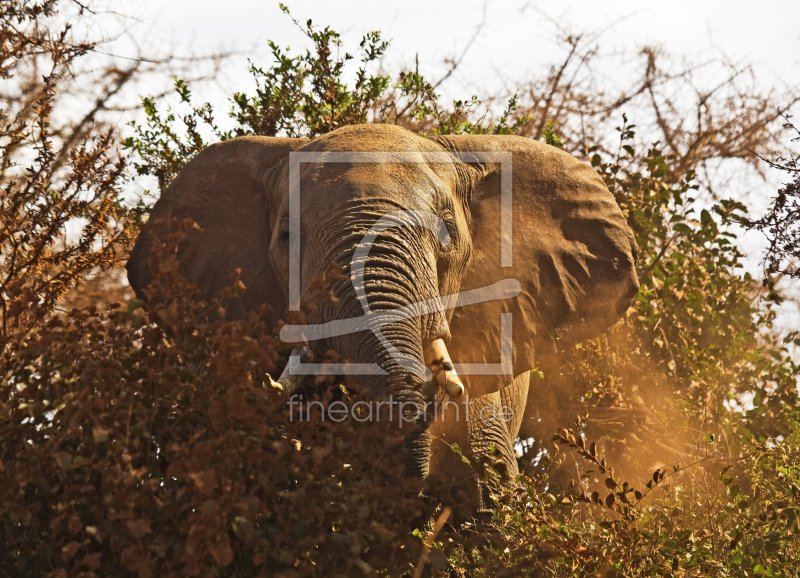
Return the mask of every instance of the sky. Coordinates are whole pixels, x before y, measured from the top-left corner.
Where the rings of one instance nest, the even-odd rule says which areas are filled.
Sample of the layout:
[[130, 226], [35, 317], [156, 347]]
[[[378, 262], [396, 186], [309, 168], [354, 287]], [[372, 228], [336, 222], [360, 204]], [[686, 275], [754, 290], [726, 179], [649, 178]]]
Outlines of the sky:
[[[724, 57], [737, 66], [752, 65], [760, 79], [781, 91], [789, 87], [800, 88], [800, 0], [745, 2], [741, 0], [673, 0], [669, 2], [562, 0], [554, 3], [537, 0], [463, 0], [458, 2], [429, 0], [356, 0], [341, 2], [318, 0], [299, 1], [285, 0], [293, 16], [302, 22], [309, 18], [319, 25], [328, 25], [342, 34], [344, 47], [352, 51], [366, 32], [379, 29], [392, 44], [382, 64], [391, 73], [418, 61], [421, 73], [428, 79], [438, 79], [448, 69], [444, 59], [464, 56], [459, 68], [438, 91], [449, 97], [460, 98], [514, 89], [526, 79], [540, 77], [566, 53], [557, 38], [566, 34], [596, 35], [600, 53], [596, 72], [609, 82], [625, 82], [627, 75], [634, 74], [637, 50], [646, 45], [661, 47], [679, 61], [701, 62]], [[308, 48], [308, 41], [274, 0], [108, 0], [112, 9], [123, 15], [131, 36], [142, 46], [180, 53], [208, 54], [217, 51], [233, 51], [214, 85], [193, 87], [203, 101], [211, 101], [217, 111], [228, 110], [227, 99], [233, 92], [253, 89], [246, 69], [248, 56], [258, 63], [269, 64], [267, 38], [297, 53]], [[744, 241], [750, 256], [746, 267], [757, 276], [763, 238], [757, 233], [749, 233]], [[780, 182], [777, 173], [771, 182], [761, 183], [754, 202], [764, 207]], [[800, 308], [785, 312], [786, 325], [800, 327]], [[105, 33], [112, 37], [120, 31], [109, 19]], [[121, 54], [135, 50], [130, 43], [113, 47]], [[800, 296], [800, 285], [792, 291]]]
[[[675, 54], [695, 58], [718, 56], [722, 50], [735, 62], [749, 62], [780, 82], [800, 84], [800, 2], [789, 0], [759, 2], [736, 0], [672, 0], [668, 2], [562, 0], [558, 2], [464, 0], [457, 2], [429, 0], [349, 1], [286, 1], [294, 17], [303, 22], [308, 18], [341, 32], [350, 47], [367, 31], [379, 30], [393, 42], [388, 62], [409, 64], [418, 53], [421, 67], [443, 70], [443, 59], [461, 54], [480, 23], [484, 25], [465, 57], [456, 83], [470, 89], [512, 83], [517, 79], [539, 73], [558, 56], [555, 38], [561, 31], [601, 33], [600, 43], [605, 54], [634, 50], [641, 45], [660, 45]], [[223, 48], [263, 53], [268, 38], [283, 46], [301, 47], [304, 39], [274, 1], [259, 0], [168, 0], [125, 0], [117, 9], [142, 21], [137, 34], [205, 51]]]
[[[528, 80], [545, 77], [548, 68], [566, 56], [565, 46], [557, 39], [571, 33], [596, 38], [600, 56], [592, 61], [594, 76], [610, 85], [623, 85], [641, 70], [642, 59], [636, 56], [642, 46], [661, 47], [673, 57], [676, 69], [685, 61], [695, 64], [721, 59], [738, 68], [752, 64], [760, 79], [782, 92], [788, 87], [800, 87], [800, 0], [767, 1], [756, 4], [739, 0], [673, 0], [669, 2], [562, 0], [556, 3], [539, 0], [380, 0], [339, 2], [328, 0], [285, 0], [293, 16], [303, 23], [309, 17], [318, 25], [328, 25], [342, 34], [344, 49], [354, 52], [363, 34], [377, 29], [392, 43], [381, 65], [392, 75], [417, 61], [425, 79], [436, 81], [449, 69], [445, 59], [461, 58], [460, 67], [437, 91], [447, 98], [467, 99], [473, 95], [510, 94]], [[248, 58], [261, 65], [271, 64], [267, 39], [297, 54], [310, 47], [308, 40], [274, 0], [97, 0], [125, 18], [100, 18], [100, 33], [112, 38], [125, 29], [122, 41], [108, 46], [115, 54], [135, 56], [141, 46], [148, 54], [205, 54], [233, 51], [211, 86], [193, 85], [198, 98], [212, 103], [217, 111], [228, 111], [228, 99], [234, 91], [252, 92], [253, 85], [246, 68]], [[703, 74], [717, 74], [720, 83], [727, 72], [721, 65], [703, 68]], [[165, 76], [160, 87], [138, 87], [142, 92], [161, 93], [170, 78]], [[702, 78], [711, 87], [717, 78]], [[90, 33], [98, 33], [96, 20]]]

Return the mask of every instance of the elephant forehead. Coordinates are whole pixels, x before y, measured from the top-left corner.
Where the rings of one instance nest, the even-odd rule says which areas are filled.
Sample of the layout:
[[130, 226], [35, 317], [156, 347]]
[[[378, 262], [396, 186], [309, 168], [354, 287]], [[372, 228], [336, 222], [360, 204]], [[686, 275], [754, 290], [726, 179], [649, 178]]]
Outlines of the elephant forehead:
[[421, 151], [443, 151], [441, 146], [413, 132], [398, 126], [380, 123], [376, 124], [348, 125], [316, 138], [300, 149], [304, 151], [349, 152], [392, 151], [398, 152]]
[[301, 184], [302, 195], [310, 201], [315, 197], [324, 203], [358, 200], [382, 199], [411, 208], [428, 207], [438, 204], [437, 200], [449, 191], [448, 183], [442, 179], [424, 162], [378, 162], [340, 163], [319, 163], [316, 167], [304, 172]]

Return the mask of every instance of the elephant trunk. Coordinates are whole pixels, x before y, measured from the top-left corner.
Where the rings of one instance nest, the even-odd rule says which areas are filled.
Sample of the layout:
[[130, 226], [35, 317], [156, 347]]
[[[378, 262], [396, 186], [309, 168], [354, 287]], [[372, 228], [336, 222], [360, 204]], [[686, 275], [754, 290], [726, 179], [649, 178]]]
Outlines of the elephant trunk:
[[[386, 342], [370, 331], [331, 339], [331, 346], [343, 357], [358, 363], [375, 363], [383, 373], [379, 375], [364, 375], [359, 377], [359, 383], [370, 399], [389, 398], [392, 418], [406, 434], [405, 468], [409, 477], [427, 477], [430, 454], [429, 416], [426, 410], [426, 400], [422, 391], [423, 377], [407, 364], [409, 360], [423, 370], [419, 320], [411, 319], [382, 326], [381, 332]], [[385, 342], [391, 343], [392, 350], [386, 351]], [[383, 413], [379, 419], [387, 419]]]
[[405, 464], [408, 475], [415, 477], [427, 477], [430, 454], [430, 417], [422, 387], [427, 376], [422, 344], [440, 336], [430, 332], [446, 325], [428, 315], [388, 318], [381, 313], [388, 315], [438, 295], [435, 266], [427, 239], [408, 228], [400, 228], [384, 235], [372, 244], [368, 253], [348, 253], [342, 261], [350, 266], [351, 278], [343, 281], [333, 289], [340, 303], [331, 313], [340, 319], [357, 318], [370, 314], [370, 330], [330, 338], [329, 345], [343, 357], [355, 363], [377, 364], [381, 374], [360, 376], [359, 382], [371, 399], [391, 397], [393, 418], [406, 434]]

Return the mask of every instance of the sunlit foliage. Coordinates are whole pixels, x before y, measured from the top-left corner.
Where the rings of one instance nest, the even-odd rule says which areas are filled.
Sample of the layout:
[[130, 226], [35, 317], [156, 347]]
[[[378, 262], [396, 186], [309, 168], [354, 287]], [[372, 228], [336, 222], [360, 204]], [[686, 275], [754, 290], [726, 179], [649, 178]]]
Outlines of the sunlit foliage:
[[[576, 135], [560, 134], [546, 107], [521, 107], [517, 95], [505, 100], [494, 114], [475, 97], [443, 103], [435, 85], [412, 69], [393, 77], [374, 69], [388, 45], [376, 31], [363, 37], [357, 58], [342, 50], [337, 32], [297, 23], [313, 47], [294, 57], [273, 43], [269, 65], [250, 64], [256, 93], [235, 92], [228, 120], [219, 119], [208, 105], [197, 105], [186, 81], [175, 79], [180, 110], [167, 110], [157, 98], [143, 98], [145, 119], [123, 143], [132, 157], [129, 164], [115, 153], [113, 134], [98, 134], [55, 151], [49, 126], [60, 71], [91, 49], [51, 26], [55, 1], [3, 3], [0, 75], [12, 80], [17, 63], [44, 55], [53, 63], [33, 110], [0, 116], [2, 158], [0, 295], [3, 307], [0, 398], [0, 574], [11, 576], [328, 576], [437, 574], [487, 576], [792, 576], [796, 570], [800, 483], [796, 367], [787, 353], [797, 336], [778, 339], [770, 329], [780, 297], [773, 291], [763, 291], [743, 269], [731, 222], [746, 222], [746, 207], [734, 199], [720, 199], [715, 212], [697, 204], [696, 157], [668, 155], [660, 147], [633, 148], [634, 129], [623, 115], [618, 151], [588, 148], [584, 152], [616, 197], [637, 237], [642, 289], [624, 319], [604, 336], [542, 359], [520, 445], [522, 475], [513, 482], [490, 470], [480, 474], [498, 480], [494, 520], [453, 529], [445, 515], [471, 499], [426, 482], [404, 478], [397, 458], [403, 437], [381, 423], [291, 421], [266, 376], [285, 352], [254, 313], [245, 322], [219, 320], [224, 304], [244, 290], [235, 277], [220, 302], [195, 303], [192, 289], [176, 275], [175, 248], [192, 223], [150, 223], [173, 231], [153, 257], [159, 265], [147, 312], [139, 301], [60, 312], [55, 308], [67, 290], [91, 272], [122, 260], [127, 241], [141, 226], [142, 207], [124, 205], [119, 195], [133, 175], [154, 176], [163, 191], [186, 162], [211, 142], [246, 134], [313, 137], [352, 123], [391, 122], [425, 134], [458, 133], [531, 134], [534, 126], [548, 144], [574, 149]], [[346, 387], [330, 389], [322, 400], [352, 402], [358, 394]], [[81, 225], [77, 240], [64, 238], [67, 223]]]

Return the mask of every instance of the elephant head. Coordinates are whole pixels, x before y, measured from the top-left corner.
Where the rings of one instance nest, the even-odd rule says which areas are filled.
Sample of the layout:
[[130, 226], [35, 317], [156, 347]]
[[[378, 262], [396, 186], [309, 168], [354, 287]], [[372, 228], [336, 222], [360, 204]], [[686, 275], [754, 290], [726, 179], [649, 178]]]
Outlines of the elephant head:
[[[587, 165], [553, 147], [524, 138], [508, 136], [457, 136], [426, 138], [392, 125], [361, 125], [342, 128], [313, 140], [263, 137], [241, 137], [208, 147], [186, 166], [152, 209], [150, 218], [190, 217], [199, 225], [178, 248], [181, 273], [200, 288], [202, 299], [217, 295], [237, 267], [248, 291], [226, 311], [234, 319], [265, 302], [273, 308], [275, 320], [309, 294], [312, 283], [336, 261], [346, 274], [333, 288], [338, 304], [323, 304], [309, 314], [307, 328], [283, 333], [289, 342], [305, 336], [316, 351], [335, 350], [341, 357], [359, 364], [374, 364], [380, 371], [358, 377], [361, 386], [375, 398], [392, 388], [394, 400], [422, 406], [427, 352], [432, 343], [447, 343], [454, 363], [469, 370], [461, 376], [472, 397], [495, 391], [535, 365], [535, 352], [597, 335], [623, 315], [637, 289], [634, 240], [622, 214], [601, 178]], [[154, 237], [151, 231], [139, 236], [127, 266], [130, 283], [140, 297], [152, 278], [148, 258]], [[426, 476], [430, 451], [429, 431], [423, 421], [408, 439], [406, 465], [409, 475]]]

